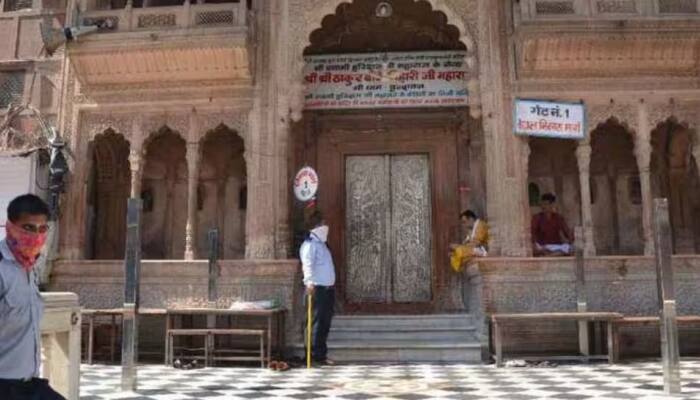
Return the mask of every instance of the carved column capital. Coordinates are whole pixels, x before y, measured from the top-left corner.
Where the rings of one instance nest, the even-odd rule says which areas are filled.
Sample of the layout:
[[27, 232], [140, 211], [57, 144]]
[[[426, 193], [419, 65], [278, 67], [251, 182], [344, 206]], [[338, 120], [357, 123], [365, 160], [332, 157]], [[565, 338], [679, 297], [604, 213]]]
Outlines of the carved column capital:
[[590, 164], [592, 151], [592, 147], [588, 141], [579, 142], [576, 152], [577, 162], [580, 173], [589, 173], [590, 169]]
[[186, 146], [186, 160], [188, 167], [188, 175], [190, 178], [194, 177], [196, 178], [197, 174], [195, 174], [198, 169], [200, 161], [200, 155], [199, 142], [189, 142]]
[[289, 105], [290, 113], [290, 117], [294, 122], [298, 122], [302, 119], [304, 106], [304, 87], [302, 81], [297, 81], [290, 85]]
[[130, 149], [128, 159], [130, 165], [131, 175], [131, 198], [139, 198], [141, 195], [141, 187], [143, 167], [144, 151], [139, 147], [133, 147], [133, 145]]
[[698, 174], [700, 175], [700, 143], [697, 144], [692, 147], [692, 155], [694, 159]]

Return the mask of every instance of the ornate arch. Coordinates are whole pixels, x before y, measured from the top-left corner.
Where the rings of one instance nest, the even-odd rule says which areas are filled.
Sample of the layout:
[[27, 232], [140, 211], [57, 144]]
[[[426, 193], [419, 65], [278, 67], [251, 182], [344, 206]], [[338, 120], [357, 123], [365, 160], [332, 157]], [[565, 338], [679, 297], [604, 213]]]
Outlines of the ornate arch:
[[637, 119], [637, 112], [635, 108], [632, 104], [622, 103], [612, 103], [610, 104], [602, 104], [590, 105], [587, 110], [587, 114], [588, 130], [589, 134], [596, 130], [606, 123], [611, 120], [625, 128], [629, 134], [634, 135], [638, 132]]
[[144, 147], [146, 142], [164, 127], [166, 127], [182, 138], [187, 141], [190, 129], [189, 116], [189, 112], [184, 112], [171, 115], [164, 114], [154, 115], [143, 115], [141, 123], [141, 128], [144, 138]]
[[223, 112], [209, 113], [205, 113], [199, 116], [198, 117], [198, 128], [199, 126], [203, 138], [209, 132], [218, 128], [222, 125], [234, 132], [243, 140], [246, 146], [248, 143], [247, 130], [248, 118], [247, 113], [238, 113], [231, 111], [230, 112], [222, 111]]
[[185, 143], [187, 143], [187, 139], [179, 131], [172, 128], [167, 124], [163, 124], [156, 129], [147, 130], [149, 131], [144, 130], [144, 138], [142, 146], [142, 151], [145, 153], [149, 146], [155, 139], [164, 135], [173, 135], [179, 138]]
[[[290, 54], [290, 102], [293, 120], [300, 119], [303, 106], [303, 87], [304, 49], [309, 45], [311, 33], [319, 27], [325, 15], [333, 15], [341, 4], [351, 4], [353, 0], [294, 0], [289, 7], [289, 15], [293, 17], [290, 26], [290, 32], [292, 36]], [[459, 41], [465, 45], [467, 52], [465, 61], [471, 72], [471, 78], [468, 83], [470, 92], [478, 97], [478, 71], [477, 46], [474, 37], [476, 33], [472, 31], [466, 23], [464, 18], [460, 16], [446, 0], [416, 0], [428, 2], [434, 11], [439, 11], [446, 15], [448, 23], [455, 26], [460, 32]], [[475, 99], [475, 107], [479, 102]]]
[[127, 114], [113, 114], [89, 113], [82, 116], [80, 123], [81, 131], [86, 132], [88, 137], [88, 141], [93, 141], [96, 136], [110, 130], [120, 134], [128, 141], [131, 139], [132, 132], [132, 123], [134, 116]]

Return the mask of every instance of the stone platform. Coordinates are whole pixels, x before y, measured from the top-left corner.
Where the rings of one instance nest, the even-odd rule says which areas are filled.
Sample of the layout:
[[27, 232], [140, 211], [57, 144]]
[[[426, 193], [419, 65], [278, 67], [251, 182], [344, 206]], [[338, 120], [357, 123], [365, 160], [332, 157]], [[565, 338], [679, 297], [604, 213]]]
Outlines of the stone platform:
[[[518, 313], [576, 311], [574, 258], [486, 258], [471, 266], [467, 271], [469, 310], [480, 323], [478, 329], [484, 356], [489, 342], [485, 316], [494, 313]], [[658, 314], [655, 266], [653, 257], [588, 257], [585, 262], [585, 274], [588, 311], [601, 311], [618, 312], [631, 316], [653, 316]], [[505, 339], [504, 347], [506, 352], [574, 352], [578, 349], [575, 323], [539, 323], [534, 326], [530, 324], [509, 329], [510, 335]], [[679, 315], [700, 315], [700, 256], [673, 256], [673, 262]], [[659, 354], [658, 326], [641, 327], [629, 326], [621, 329], [621, 355], [624, 357]], [[689, 326], [680, 328], [681, 355], [696, 355], [700, 353], [700, 326]]]
[[[288, 345], [301, 337], [296, 321], [302, 313], [297, 309], [301, 292], [301, 270], [297, 260], [221, 260], [221, 274], [218, 283], [218, 307], [227, 308], [235, 301], [277, 300], [288, 309], [286, 329]], [[140, 291], [141, 307], [149, 308], [206, 307], [208, 303], [208, 264], [206, 260], [183, 261], [143, 260], [141, 270], [141, 284]], [[57, 262], [52, 271], [50, 290], [78, 293], [81, 306], [88, 308], [114, 308], [123, 306], [124, 290], [124, 271], [123, 260], [72, 260]], [[142, 332], [141, 339], [144, 344], [151, 339], [153, 345], [163, 347], [164, 323], [152, 317], [141, 320]]]

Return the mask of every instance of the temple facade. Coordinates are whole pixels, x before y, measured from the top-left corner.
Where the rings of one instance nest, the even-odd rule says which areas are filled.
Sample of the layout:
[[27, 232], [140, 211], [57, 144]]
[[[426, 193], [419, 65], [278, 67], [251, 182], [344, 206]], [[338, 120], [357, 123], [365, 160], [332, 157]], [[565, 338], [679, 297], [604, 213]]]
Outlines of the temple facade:
[[[700, 4], [695, 0], [215, 0], [89, 0], [45, 1], [0, 0], [0, 36], [14, 39], [0, 42], [0, 107], [8, 107], [7, 94], [36, 103], [62, 132], [72, 152], [71, 174], [61, 208], [57, 257], [53, 264], [51, 288], [78, 292], [85, 305], [108, 307], [121, 303], [127, 198], [142, 198], [142, 301], [150, 306], [206, 303], [208, 232], [217, 228], [222, 269], [219, 294], [222, 304], [238, 299], [279, 298], [298, 315], [300, 272], [295, 256], [307, 205], [293, 198], [291, 187], [295, 172], [305, 165], [317, 169], [320, 183], [316, 204], [327, 216], [338, 279], [338, 309], [341, 314], [469, 314], [477, 317], [490, 312], [575, 308], [571, 258], [533, 258], [530, 224], [543, 193], [557, 194], [559, 210], [570, 225], [583, 227], [586, 257], [593, 261], [591, 294], [602, 309], [641, 314], [654, 312], [652, 199], [666, 196], [670, 203], [673, 238], [685, 313], [700, 313], [700, 256]], [[461, 103], [397, 108], [388, 103], [362, 107], [322, 109], [308, 105], [308, 60], [314, 57], [361, 54], [415, 54], [433, 51], [461, 54], [459, 81], [466, 93]], [[580, 103], [585, 105], [585, 138], [577, 141], [514, 135], [514, 99], [534, 99]], [[472, 208], [490, 225], [489, 256], [471, 265], [467, 274], [456, 274], [449, 269], [448, 246], [463, 239], [458, 213]], [[57, 26], [99, 25], [98, 32], [80, 37], [50, 58], [42, 57], [38, 23], [48, 17]], [[651, 299], [638, 300], [641, 291]]]

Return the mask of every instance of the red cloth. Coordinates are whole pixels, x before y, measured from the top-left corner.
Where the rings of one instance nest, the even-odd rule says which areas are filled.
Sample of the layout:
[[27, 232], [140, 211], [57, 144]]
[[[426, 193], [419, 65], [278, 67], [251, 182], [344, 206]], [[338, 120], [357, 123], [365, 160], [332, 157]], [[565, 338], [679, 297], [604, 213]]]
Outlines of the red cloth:
[[531, 226], [531, 233], [533, 242], [543, 245], [554, 244], [561, 244], [565, 242], [563, 239], [564, 238], [569, 242], [573, 242], [573, 236], [563, 217], [557, 213], [553, 213], [548, 216], [545, 213], [541, 212], [533, 216]]

